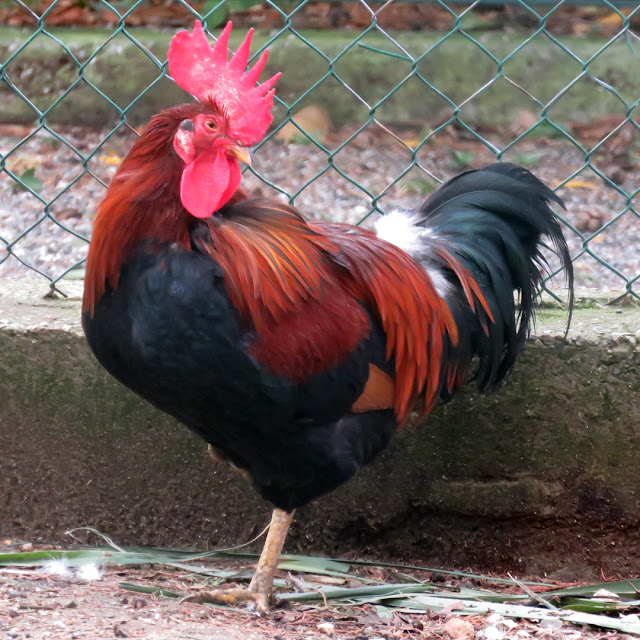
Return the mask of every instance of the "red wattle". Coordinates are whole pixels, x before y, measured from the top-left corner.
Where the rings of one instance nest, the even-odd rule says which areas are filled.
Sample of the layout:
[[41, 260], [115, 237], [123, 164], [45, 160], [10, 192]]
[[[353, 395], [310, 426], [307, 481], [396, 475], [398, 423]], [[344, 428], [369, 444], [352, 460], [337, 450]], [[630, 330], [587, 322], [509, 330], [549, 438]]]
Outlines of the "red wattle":
[[183, 206], [194, 216], [198, 218], [207, 218], [220, 208], [230, 199], [237, 189], [241, 180], [241, 172], [236, 160], [227, 156], [224, 152], [208, 150], [197, 154], [191, 163], [186, 166], [182, 174], [180, 194]]

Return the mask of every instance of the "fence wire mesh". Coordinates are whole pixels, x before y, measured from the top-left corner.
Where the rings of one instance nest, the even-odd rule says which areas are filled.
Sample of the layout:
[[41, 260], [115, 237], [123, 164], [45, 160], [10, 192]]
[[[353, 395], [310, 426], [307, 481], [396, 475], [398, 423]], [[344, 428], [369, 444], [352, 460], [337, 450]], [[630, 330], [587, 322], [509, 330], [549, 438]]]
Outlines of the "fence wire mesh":
[[[227, 13], [239, 10], [241, 23], [269, 19], [255, 36], [253, 59], [269, 46], [271, 53], [268, 71], [281, 70], [273, 130], [256, 149], [256, 165], [244, 179], [253, 192], [274, 192], [310, 215], [367, 224], [375, 216], [396, 208], [413, 208], [441, 181], [459, 172], [497, 159], [515, 161], [533, 170], [565, 199], [568, 211], [558, 214], [567, 232], [580, 285], [616, 289], [640, 299], [640, 222], [638, 212], [640, 185], [640, 60], [636, 54], [640, 6], [637, 2], [595, 2], [576, 18], [575, 0], [558, 2], [510, 0], [511, 10], [435, 0], [428, 4], [429, 17], [423, 31], [395, 30], [389, 16], [410, 22], [424, 7], [411, 11], [407, 4], [354, 2], [347, 4], [264, 0], [258, 4], [244, 0], [212, 2], [121, 0], [95, 2], [83, 30], [60, 29], [60, 14], [86, 11], [87, 3], [65, 0], [42, 2], [2, 0], [0, 10], [0, 97], [4, 106], [0, 115], [0, 273], [8, 277], [39, 273], [55, 289], [63, 278], [81, 277], [94, 211], [125, 152], [150, 114], [188, 98], [167, 78], [166, 47], [177, 27], [190, 27], [195, 19], [202, 19], [214, 38]], [[308, 30], [319, 13], [337, 25], [347, 13], [348, 29]], [[138, 19], [152, 8], [164, 29], [140, 28], [154, 22]], [[553, 296], [554, 273], [547, 282]]]

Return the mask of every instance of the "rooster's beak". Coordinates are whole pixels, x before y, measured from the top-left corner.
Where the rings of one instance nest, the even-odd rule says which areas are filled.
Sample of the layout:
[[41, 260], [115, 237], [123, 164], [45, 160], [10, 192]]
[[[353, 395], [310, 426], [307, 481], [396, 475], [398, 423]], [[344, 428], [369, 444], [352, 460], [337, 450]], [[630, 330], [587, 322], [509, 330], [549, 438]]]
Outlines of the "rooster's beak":
[[227, 153], [230, 155], [235, 157], [242, 162], [248, 166], [252, 166], [252, 154], [249, 148], [234, 145], [229, 147]]

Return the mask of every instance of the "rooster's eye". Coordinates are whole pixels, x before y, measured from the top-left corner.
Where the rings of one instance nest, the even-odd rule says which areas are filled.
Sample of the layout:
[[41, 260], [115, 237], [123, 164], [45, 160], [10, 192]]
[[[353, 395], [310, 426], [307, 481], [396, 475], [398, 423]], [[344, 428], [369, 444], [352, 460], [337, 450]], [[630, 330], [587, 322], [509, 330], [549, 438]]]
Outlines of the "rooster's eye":
[[216, 126], [215, 122], [212, 120], [208, 120], [205, 122], [205, 126], [210, 130], [215, 130]]

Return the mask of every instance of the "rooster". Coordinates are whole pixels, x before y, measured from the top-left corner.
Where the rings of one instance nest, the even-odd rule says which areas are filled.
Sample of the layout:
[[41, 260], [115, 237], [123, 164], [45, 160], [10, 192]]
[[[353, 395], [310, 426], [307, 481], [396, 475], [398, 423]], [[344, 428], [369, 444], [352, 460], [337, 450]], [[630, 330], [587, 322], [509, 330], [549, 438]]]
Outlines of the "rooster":
[[249, 148], [263, 138], [270, 124], [276, 76], [257, 85], [267, 57], [266, 51], [248, 71], [251, 31], [235, 54], [228, 59], [229, 22], [212, 48], [197, 21], [192, 32], [182, 31], [174, 36], [168, 54], [170, 74], [197, 101], [163, 111], [152, 119], [119, 168], [98, 211], [88, 257], [83, 304], [83, 327], [92, 351], [103, 366], [122, 383], [199, 434], [217, 457], [228, 461], [248, 475], [259, 494], [275, 506], [265, 546], [249, 588], [204, 592], [197, 601], [247, 603], [265, 613], [273, 601], [273, 575], [295, 509], [343, 484], [378, 455], [415, 409], [427, 415], [438, 399], [448, 399], [472, 373], [481, 392], [494, 389], [505, 380], [530, 331], [536, 298], [540, 294], [545, 239], [560, 258], [572, 288], [572, 265], [564, 237], [549, 205], [563, 202], [530, 172], [511, 164], [498, 163], [460, 175], [437, 189], [416, 212], [382, 216], [375, 231], [343, 224], [307, 221], [295, 208], [267, 198], [250, 199], [242, 189], [240, 162], [251, 163]]

